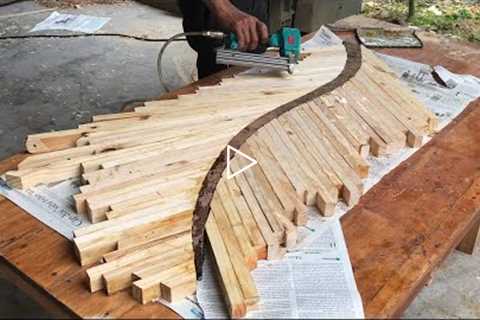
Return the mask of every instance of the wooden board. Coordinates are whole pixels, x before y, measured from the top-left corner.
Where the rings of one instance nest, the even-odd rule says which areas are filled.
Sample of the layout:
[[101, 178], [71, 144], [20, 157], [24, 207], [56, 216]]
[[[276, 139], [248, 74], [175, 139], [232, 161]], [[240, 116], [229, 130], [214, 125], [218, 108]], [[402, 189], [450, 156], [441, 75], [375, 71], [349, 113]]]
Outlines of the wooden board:
[[398, 317], [429, 278], [430, 274], [441, 262], [460, 242], [468, 231], [480, 218], [480, 169], [477, 164], [480, 157], [480, 124], [480, 100], [467, 107], [467, 110], [423, 148], [386, 176], [363, 197], [358, 205], [341, 220], [357, 284], [363, 300], [366, 314], [382, 317]]

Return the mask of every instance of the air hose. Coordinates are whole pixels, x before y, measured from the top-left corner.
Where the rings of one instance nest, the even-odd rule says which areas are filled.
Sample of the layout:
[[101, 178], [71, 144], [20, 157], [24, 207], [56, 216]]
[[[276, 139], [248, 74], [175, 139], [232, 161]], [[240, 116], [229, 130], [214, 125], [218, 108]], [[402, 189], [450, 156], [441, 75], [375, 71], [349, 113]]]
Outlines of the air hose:
[[186, 41], [186, 38], [178, 39], [179, 37], [195, 36], [211, 38], [216, 39], [224, 39], [225, 35], [223, 32], [213, 31], [202, 31], [198, 32], [187, 32], [179, 33], [169, 38], [162, 47], [159, 53], [157, 61], [157, 70], [159, 78], [161, 84], [168, 93], [169, 90], [163, 81], [162, 68], [162, 58], [164, 53], [166, 49], [173, 41], [184, 40]]

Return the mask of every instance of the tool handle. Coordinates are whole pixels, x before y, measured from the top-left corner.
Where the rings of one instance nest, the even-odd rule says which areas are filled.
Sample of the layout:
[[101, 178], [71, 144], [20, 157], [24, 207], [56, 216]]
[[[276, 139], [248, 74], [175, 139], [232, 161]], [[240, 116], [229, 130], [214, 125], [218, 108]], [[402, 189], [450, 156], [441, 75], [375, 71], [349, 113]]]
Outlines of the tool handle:
[[[269, 36], [268, 44], [260, 44], [258, 48], [251, 52], [256, 53], [264, 53], [268, 47], [272, 47], [280, 49], [280, 55], [284, 57], [293, 56], [297, 58], [300, 56], [301, 46], [301, 33], [299, 29], [294, 28], [290, 28], [284, 27], [279, 31]], [[226, 49], [238, 50], [239, 48], [238, 36], [234, 33], [232, 33], [226, 37]]]
[[[239, 44], [237, 35], [235, 33], [231, 33], [226, 39], [226, 43], [225, 47], [228, 49], [237, 50], [239, 50]], [[266, 48], [271, 47], [270, 43], [266, 44], [261, 43], [255, 50], [248, 52], [255, 53], [263, 53], [268, 49]]]

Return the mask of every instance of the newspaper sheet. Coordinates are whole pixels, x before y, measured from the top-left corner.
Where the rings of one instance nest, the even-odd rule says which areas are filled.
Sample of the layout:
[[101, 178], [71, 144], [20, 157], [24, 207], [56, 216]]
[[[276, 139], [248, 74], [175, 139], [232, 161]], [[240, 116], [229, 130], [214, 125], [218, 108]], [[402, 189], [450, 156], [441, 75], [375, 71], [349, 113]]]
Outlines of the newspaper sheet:
[[[250, 312], [247, 317], [258, 318], [272, 318], [287, 317], [298, 318], [315, 317], [356, 318], [364, 316], [361, 301], [356, 287], [339, 219], [349, 208], [341, 202], [337, 205], [335, 215], [331, 218], [323, 218], [313, 208], [309, 213], [309, 222], [306, 227], [299, 228], [299, 244], [296, 250], [288, 253], [285, 259], [278, 261], [260, 261], [259, 266], [253, 273], [260, 295], [261, 303], [258, 309]], [[430, 110], [439, 116], [442, 126], [446, 125], [467, 106], [469, 102], [480, 96], [480, 79], [471, 76], [454, 74], [439, 66], [434, 67], [384, 55], [379, 55], [392, 69], [402, 81]], [[48, 186], [41, 186], [26, 190], [12, 190], [0, 179], [0, 193], [41, 221], [67, 238], [72, 240], [72, 233], [76, 228], [90, 224], [85, 218], [75, 213], [71, 196], [78, 192], [78, 183], [74, 180]], [[222, 317], [226, 315], [221, 292], [211, 271], [211, 259], [207, 259], [204, 278], [198, 285], [198, 300], [193, 296], [179, 303], [167, 305], [185, 318]], [[365, 183], [365, 190], [369, 189], [385, 175], [418, 149], [405, 149], [393, 156], [377, 158], [371, 156], [367, 159], [371, 167], [369, 176]], [[326, 28], [322, 28], [318, 33], [306, 46], [325, 46], [339, 43], [339, 39]], [[432, 75], [434, 69], [448, 87], [438, 84]]]
[[55, 11], [51, 15], [41, 22], [36, 25], [30, 32], [42, 31], [51, 30], [64, 30], [76, 32], [93, 33], [101, 29], [104, 25], [110, 21], [110, 18], [104, 17], [98, 17], [85, 15], [63, 14]]
[[322, 26], [316, 34], [309, 40], [302, 44], [302, 48], [305, 49], [318, 48], [322, 48], [337, 45], [342, 44], [343, 41], [332, 32], [331, 30], [324, 26]]
[[[252, 272], [260, 297], [260, 302], [257, 309], [248, 313], [246, 318], [298, 318], [302, 319], [311, 318], [363, 318], [363, 309], [361, 299], [354, 280], [348, 253], [339, 220], [333, 218], [329, 223], [325, 224], [318, 230], [309, 229], [308, 241], [303, 242], [302, 249], [288, 252], [284, 259], [276, 261], [260, 261], [257, 269]], [[206, 260], [203, 280], [198, 285], [197, 298], [205, 318], [223, 318], [228, 317], [221, 292], [213, 269], [212, 260], [209, 255]]]
[[[442, 127], [448, 124], [454, 118], [463, 111], [467, 104], [476, 99], [480, 94], [480, 79], [470, 75], [465, 75], [455, 74], [450, 72], [442, 66], [431, 66], [391, 56], [379, 54], [379, 55], [397, 75], [425, 105], [438, 116]], [[438, 83], [433, 76], [434, 71], [448, 87]]]
[[40, 221], [61, 234], [69, 240], [73, 240], [73, 230], [90, 224], [86, 217], [75, 212], [72, 195], [79, 193], [78, 180], [70, 180], [54, 185], [47, 186], [43, 185], [34, 188], [23, 190], [19, 190], [13, 189], [7, 186], [4, 180], [0, 179], [0, 194], [6, 197]]

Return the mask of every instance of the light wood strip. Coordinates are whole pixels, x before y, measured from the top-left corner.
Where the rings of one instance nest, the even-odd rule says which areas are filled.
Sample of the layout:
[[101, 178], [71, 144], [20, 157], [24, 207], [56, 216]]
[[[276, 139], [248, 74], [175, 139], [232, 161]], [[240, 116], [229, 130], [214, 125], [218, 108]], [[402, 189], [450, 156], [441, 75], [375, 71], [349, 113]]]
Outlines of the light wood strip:
[[[309, 181], [307, 182], [311, 187], [311, 193], [314, 194], [314, 202], [321, 213], [327, 216], [333, 214], [334, 208], [336, 204], [338, 195], [338, 191], [333, 185], [325, 185], [321, 182], [315, 179], [315, 175], [312, 168], [306, 163], [301, 163], [299, 166], [298, 162], [295, 166], [301, 174], [304, 181]], [[277, 146], [277, 151], [273, 154], [276, 156], [282, 154], [289, 155], [284, 161], [290, 162], [292, 157], [295, 159], [302, 159], [302, 155], [289, 139], [287, 134], [281, 130], [277, 130], [272, 126], [266, 124], [265, 128], [270, 131], [270, 137], [274, 137], [278, 134], [278, 143], [273, 146], [273, 147]], [[278, 149], [280, 144], [285, 146], [285, 150]]]
[[220, 229], [224, 238], [228, 236], [230, 242], [235, 245], [235, 250], [238, 250], [238, 253], [242, 255], [243, 264], [249, 268], [249, 270], [254, 270], [257, 265], [257, 254], [250, 242], [244, 230], [240, 220], [236, 223], [232, 225], [231, 221], [231, 216], [235, 216], [235, 208], [227, 207], [232, 210], [227, 212], [220, 194], [216, 192], [213, 200], [211, 204], [211, 213], [214, 214], [217, 225]]
[[216, 224], [215, 217], [211, 214], [206, 223], [206, 230], [210, 246], [211, 246], [218, 275], [218, 279], [222, 289], [229, 314], [233, 318], [237, 318], [244, 317], [247, 310], [247, 306], [236, 275], [234, 271], [233, 264], [231, 260], [222, 238], [221, 232]]
[[229, 194], [229, 195], [234, 203], [243, 225], [248, 236], [257, 253], [257, 259], [267, 259], [267, 245], [262, 235], [250, 209], [242, 194], [242, 192], [236, 183], [234, 179], [227, 179], [224, 181]]
[[326, 170], [335, 174], [342, 184], [341, 192], [343, 198], [347, 204], [352, 206], [358, 203], [360, 197], [363, 191], [363, 186], [359, 177], [346, 165], [341, 157], [335, 157], [336, 153], [334, 148], [326, 143], [325, 139], [318, 138], [314, 131], [307, 126], [306, 123], [300, 115], [300, 110], [295, 110], [290, 113], [287, 121], [289, 122], [291, 128], [300, 136], [301, 136], [303, 141], [309, 141], [309, 144], [305, 146], [311, 152], [314, 157], [316, 157], [318, 162], [323, 161], [326, 166]]
[[[170, 245], [168, 241], [166, 245], [165, 243], [160, 244], [156, 244], [149, 247], [140, 248], [131, 253], [120, 257], [110, 262], [101, 264], [87, 269], [87, 274], [89, 282], [90, 291], [95, 292], [104, 288], [104, 283], [101, 276], [106, 273], [128, 265], [133, 265], [151, 257], [155, 258], [157, 256], [165, 253], [165, 248], [181, 248], [185, 245], [182, 243], [175, 245]], [[157, 259], [164, 259], [161, 257]]]
[[[148, 216], [125, 224], [120, 224], [100, 232], [90, 234], [74, 239], [74, 245], [75, 251], [80, 261], [82, 266], [98, 261], [105, 254], [117, 249], [117, 241], [123, 237], [139, 235], [157, 228], [159, 233], [166, 236], [183, 233], [189, 229], [192, 217], [192, 211], [186, 211], [178, 213], [171, 214], [169, 218], [159, 217], [155, 215]], [[179, 228], [172, 228], [177, 225]]]
[[119, 291], [131, 287], [132, 283], [132, 274], [136, 271], [154, 265], [160, 268], [159, 270], [168, 270], [182, 263], [187, 262], [193, 265], [193, 248], [181, 248], [179, 249], [170, 249], [169, 251], [157, 255], [151, 259], [146, 259], [134, 264], [125, 266], [102, 274], [102, 278], [108, 295], [111, 295]]
[[300, 218], [297, 216], [306, 214], [306, 208], [303, 204], [295, 191], [294, 187], [285, 174], [282, 169], [275, 160], [266, 146], [260, 144], [262, 144], [261, 140], [254, 136], [249, 139], [247, 143], [248, 148], [252, 154], [252, 156], [259, 162], [259, 167], [269, 182], [276, 195], [283, 195], [278, 197], [282, 205], [289, 220], [298, 222], [306, 220], [304, 218]]
[[150, 277], [141, 279], [134, 282], [132, 288], [132, 295], [135, 299], [143, 304], [145, 304], [161, 297], [161, 286], [162, 282], [166, 281], [177, 276], [177, 275], [181, 275], [187, 279], [191, 280], [192, 278], [195, 279], [195, 270], [193, 261], [188, 261], [180, 264], [164, 271], [156, 274]]
[[280, 117], [276, 121], [272, 123], [277, 129], [285, 132], [291, 141], [303, 156], [306, 162], [311, 168], [317, 179], [321, 183], [325, 186], [329, 186], [328, 189], [332, 190], [337, 189], [336, 193], [338, 197], [339, 192], [343, 187], [342, 182], [328, 166], [324, 160], [316, 157], [310, 150], [311, 141], [302, 139], [303, 137], [293, 130], [291, 124], [288, 120], [292, 115], [288, 113]]

